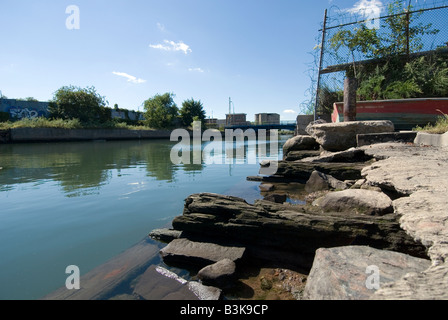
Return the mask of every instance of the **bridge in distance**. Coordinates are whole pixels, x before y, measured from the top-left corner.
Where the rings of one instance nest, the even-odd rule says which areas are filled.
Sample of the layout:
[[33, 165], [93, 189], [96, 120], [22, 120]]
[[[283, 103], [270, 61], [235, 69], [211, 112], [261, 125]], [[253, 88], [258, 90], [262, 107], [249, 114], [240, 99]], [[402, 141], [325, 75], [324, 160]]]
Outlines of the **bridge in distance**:
[[235, 130], [237, 129], [241, 129], [244, 131], [249, 129], [253, 129], [257, 132], [259, 130], [264, 129], [268, 131], [278, 129], [278, 130], [293, 131], [296, 129], [296, 125], [297, 125], [295, 121], [283, 121], [279, 123], [281, 124], [251, 124], [229, 125], [225, 126], [225, 129], [231, 129]]

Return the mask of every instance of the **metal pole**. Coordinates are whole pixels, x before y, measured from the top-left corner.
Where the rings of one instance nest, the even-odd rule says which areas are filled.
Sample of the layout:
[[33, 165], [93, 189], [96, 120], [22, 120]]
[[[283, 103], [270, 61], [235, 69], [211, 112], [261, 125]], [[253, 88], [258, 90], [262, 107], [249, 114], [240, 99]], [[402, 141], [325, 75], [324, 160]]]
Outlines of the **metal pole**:
[[325, 9], [324, 19], [322, 32], [322, 36], [321, 49], [319, 62], [318, 75], [316, 93], [314, 109], [314, 121], [318, 120], [317, 119], [317, 114], [316, 114], [319, 101], [319, 93], [321, 76], [321, 72], [322, 68], [324, 51], [325, 45], [326, 34], [327, 14], [327, 9]]
[[406, 13], [406, 53], [408, 57], [410, 53], [410, 16], [411, 0], [410, 0], [408, 6]]

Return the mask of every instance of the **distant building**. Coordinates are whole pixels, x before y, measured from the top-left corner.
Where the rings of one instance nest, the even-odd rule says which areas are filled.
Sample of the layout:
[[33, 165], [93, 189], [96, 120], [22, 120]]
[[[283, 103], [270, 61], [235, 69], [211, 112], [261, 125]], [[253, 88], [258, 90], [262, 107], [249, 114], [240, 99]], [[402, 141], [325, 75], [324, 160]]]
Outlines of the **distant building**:
[[219, 119], [218, 118], [217, 123], [218, 128], [224, 128], [226, 125], [227, 120], [225, 119]]
[[216, 118], [208, 118], [206, 119], [205, 120], [205, 124], [212, 125], [217, 125], [218, 119]]
[[227, 114], [226, 117], [226, 125], [247, 125], [247, 119], [246, 121], [247, 114]]
[[255, 115], [255, 124], [258, 125], [269, 124], [274, 125], [280, 124], [280, 115], [275, 113], [261, 113]]
[[143, 113], [130, 110], [122, 109], [112, 109], [111, 111], [111, 115], [112, 119], [119, 119], [136, 121], [145, 119]]
[[218, 127], [218, 119], [216, 118], [207, 118], [204, 120], [204, 124], [205, 124], [207, 128], [213, 129], [217, 129]]

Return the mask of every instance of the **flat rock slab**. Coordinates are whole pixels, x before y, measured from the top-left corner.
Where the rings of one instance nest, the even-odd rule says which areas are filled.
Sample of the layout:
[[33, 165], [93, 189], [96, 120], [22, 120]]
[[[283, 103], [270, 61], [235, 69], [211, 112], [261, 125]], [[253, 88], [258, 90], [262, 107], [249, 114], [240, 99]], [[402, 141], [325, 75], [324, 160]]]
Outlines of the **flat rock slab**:
[[304, 293], [304, 298], [308, 300], [366, 300], [371, 299], [375, 292], [383, 286], [399, 280], [409, 273], [420, 273], [427, 269], [432, 263], [428, 260], [412, 257], [405, 254], [389, 251], [375, 249], [365, 246], [348, 246], [328, 249], [321, 249], [317, 250], [312, 269], [308, 278]]
[[307, 128], [307, 132], [327, 151], [342, 151], [357, 146], [357, 135], [361, 134], [380, 133], [395, 132], [394, 124], [390, 121], [385, 120], [383, 121], [360, 121], [336, 123], [329, 123], [312, 125]]
[[98, 300], [107, 299], [116, 289], [129, 281], [145, 270], [150, 260], [157, 256], [160, 249], [159, 247], [149, 242], [148, 239], [144, 239], [136, 245], [119, 255], [82, 276], [80, 280], [81, 289], [77, 290], [68, 290], [65, 286], [44, 297], [43, 300]]
[[371, 298], [371, 300], [448, 300], [448, 263], [437, 266], [433, 266], [427, 270], [418, 273], [416, 272], [408, 274], [396, 282], [388, 283], [375, 293]]
[[360, 214], [373, 215], [382, 215], [394, 212], [392, 200], [386, 195], [384, 193], [370, 190], [358, 189], [350, 189], [342, 191], [329, 193], [321, 198], [317, 199], [313, 204], [321, 207], [326, 212], [352, 212]]
[[188, 300], [192, 301], [197, 300], [219, 300], [221, 294], [221, 290], [217, 288], [205, 286], [201, 284], [187, 281], [166, 269], [161, 267], [151, 266], [146, 271], [139, 280], [136, 285], [133, 293], [146, 300]]
[[152, 239], [168, 243], [176, 239], [178, 239], [182, 236], [182, 232], [175, 230], [165, 228], [163, 229], [156, 229], [152, 231], [149, 235]]
[[413, 143], [418, 133], [414, 131], [412, 132], [397, 132], [373, 134], [359, 134], [357, 137], [357, 147], [372, 145], [373, 144], [391, 142]]
[[321, 153], [321, 151], [317, 150], [301, 150], [297, 151], [291, 151], [287, 153], [284, 153], [284, 159], [282, 160], [289, 161], [295, 161], [300, 160], [311, 157], [318, 157]]
[[178, 239], [173, 241], [160, 251], [162, 258], [168, 263], [185, 263], [204, 267], [207, 265], [213, 264], [224, 259], [229, 259], [235, 262], [243, 258], [246, 249], [243, 247], [231, 247], [223, 246], [211, 243], [197, 242], [191, 241], [187, 239]]
[[[337, 179], [342, 181], [347, 180], [357, 180], [362, 178], [361, 171], [369, 164], [364, 162], [358, 163], [332, 163], [300, 161], [296, 161], [292, 162], [288, 161], [280, 161], [277, 163], [278, 169], [275, 176], [305, 183], [309, 180], [313, 171], [318, 171], [332, 176]], [[259, 174], [263, 174], [262, 169]]]

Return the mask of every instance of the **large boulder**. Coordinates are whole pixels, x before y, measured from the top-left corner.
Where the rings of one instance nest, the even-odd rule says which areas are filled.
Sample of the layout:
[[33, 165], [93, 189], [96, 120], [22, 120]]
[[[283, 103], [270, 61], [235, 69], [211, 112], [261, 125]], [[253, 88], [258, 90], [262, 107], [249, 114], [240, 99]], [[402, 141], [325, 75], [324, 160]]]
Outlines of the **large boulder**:
[[342, 151], [357, 146], [357, 134], [363, 134], [393, 132], [395, 131], [394, 124], [390, 121], [384, 120], [382, 121], [360, 121], [336, 123], [315, 124], [307, 128], [307, 132], [327, 151]]
[[229, 259], [223, 259], [214, 264], [205, 267], [198, 272], [197, 276], [203, 283], [208, 284], [215, 285], [219, 287], [224, 286], [230, 282], [234, 276], [236, 271], [236, 266], [235, 262]]
[[348, 188], [348, 186], [346, 183], [335, 178], [330, 175], [325, 174], [315, 170], [312, 173], [310, 178], [307, 182], [305, 188], [306, 192], [311, 193], [324, 190], [337, 189], [344, 190]]
[[323, 197], [316, 200], [314, 204], [322, 208], [326, 212], [351, 212], [359, 214], [376, 215], [382, 215], [394, 212], [392, 200], [385, 194], [381, 192], [362, 189], [350, 189], [342, 191], [328, 193]]
[[292, 151], [311, 150], [317, 150], [319, 149], [319, 145], [313, 137], [303, 135], [299, 135], [290, 139], [285, 143], [283, 147], [283, 151], [285, 155]]
[[304, 299], [309, 300], [367, 300], [372, 298], [377, 290], [389, 284], [399, 280], [410, 272], [415, 273], [420, 273], [427, 269], [432, 264], [429, 260], [417, 258], [401, 253], [383, 250], [379, 250], [366, 246], [349, 246], [345, 247], [338, 247], [327, 249], [322, 248], [317, 250], [313, 266], [308, 278], [304, 293]]

